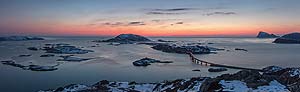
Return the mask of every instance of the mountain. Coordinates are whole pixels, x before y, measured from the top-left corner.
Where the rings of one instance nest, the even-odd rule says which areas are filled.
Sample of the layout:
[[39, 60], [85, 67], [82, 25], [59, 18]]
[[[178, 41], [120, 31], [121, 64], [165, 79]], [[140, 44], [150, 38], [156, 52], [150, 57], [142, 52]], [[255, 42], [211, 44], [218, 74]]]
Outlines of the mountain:
[[257, 38], [274, 38], [279, 37], [273, 34], [268, 34], [270, 33], [260, 31], [257, 36]]
[[105, 42], [132, 42], [147, 41], [151, 41], [151, 40], [145, 37], [139, 35], [133, 34], [121, 34], [113, 38], [106, 40], [102, 41]]

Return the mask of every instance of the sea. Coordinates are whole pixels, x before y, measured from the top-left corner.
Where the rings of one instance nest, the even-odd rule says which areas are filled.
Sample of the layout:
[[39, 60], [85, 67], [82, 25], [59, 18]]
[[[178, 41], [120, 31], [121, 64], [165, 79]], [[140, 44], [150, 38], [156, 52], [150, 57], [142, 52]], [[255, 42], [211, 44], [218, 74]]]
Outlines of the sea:
[[[209, 66], [203, 66], [192, 63], [188, 55], [184, 54], [168, 53], [163, 52], [152, 49], [150, 45], [136, 44], [124, 44], [116, 46], [105, 43], [97, 43], [92, 40], [99, 40], [108, 39], [108, 37], [46, 37], [47, 40], [35, 41], [10, 41], [0, 42], [0, 61], [7, 60], [13, 60], [21, 64], [27, 65], [31, 64], [44, 65], [54, 65], [58, 63], [61, 63], [56, 71], [31, 71], [6, 65], [0, 64], [0, 88], [1, 92], [35, 92], [41, 90], [53, 89], [59, 87], [71, 84], [84, 84], [91, 85], [101, 80], [118, 81], [133, 81], [143, 83], [152, 83], [161, 82], [167, 80], [182, 79], [186, 79], [194, 77], [215, 77], [222, 74], [239, 72], [239, 69], [228, 69], [228, 71], [220, 72], [208, 72]], [[206, 37], [150, 37], [151, 40], [156, 40], [160, 39], [173, 41], [177, 41], [177, 43], [200, 43], [207, 46], [224, 49], [212, 54], [208, 54], [194, 55], [199, 59], [219, 64], [238, 66], [243, 67], [260, 69], [272, 65], [284, 67], [300, 67], [300, 44], [278, 44], [272, 43], [274, 39], [245, 38], [241, 37], [234, 38], [224, 37], [226, 38]], [[76, 62], [58, 61], [60, 54], [58, 54], [54, 57], [39, 57], [46, 53], [43, 50], [33, 51], [26, 49], [29, 47], [36, 47], [40, 48], [49, 43], [65, 43], [73, 45], [80, 48], [95, 51], [85, 54], [77, 54], [74, 56], [85, 58], [95, 58], [91, 60], [80, 62]], [[173, 63], [158, 63], [152, 64], [146, 67], [136, 67], [131, 63], [145, 57], [153, 58], [160, 60], [173, 61]], [[23, 54], [28, 54], [33, 55], [28, 57], [17, 57]], [[241, 48], [249, 51], [245, 51], [235, 50], [235, 48]], [[201, 71], [191, 71], [198, 68]]]

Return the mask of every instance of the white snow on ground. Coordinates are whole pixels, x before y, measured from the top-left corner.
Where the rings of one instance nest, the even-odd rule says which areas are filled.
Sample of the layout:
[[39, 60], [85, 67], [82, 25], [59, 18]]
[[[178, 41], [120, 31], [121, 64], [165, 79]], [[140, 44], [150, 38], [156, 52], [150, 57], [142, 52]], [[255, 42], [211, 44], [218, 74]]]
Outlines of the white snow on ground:
[[242, 82], [238, 80], [230, 81], [229, 81], [222, 80], [218, 83], [222, 85], [223, 90], [222, 91], [237, 92], [248, 92], [250, 89], [251, 91], [251, 89], [247, 87], [245, 82]]
[[254, 92], [290, 92], [286, 87], [275, 80], [274, 80], [270, 82], [268, 86], [263, 86], [257, 87], [259, 88], [252, 91]]
[[289, 72], [291, 77], [295, 77], [296, 76], [300, 77], [300, 69], [298, 68], [294, 68], [293, 70], [292, 68]]
[[[108, 82], [110, 83], [106, 85], [102, 85], [107, 87], [110, 89], [107, 91], [116, 92], [126, 92], [134, 90], [136, 91], [145, 92], [160, 92], [165, 90], [169, 88], [173, 89], [178, 86], [176, 83], [170, 83], [170, 82], [166, 84], [166, 82], [158, 83], [138, 83], [120, 82]], [[84, 85], [78, 84], [73, 84], [75, 85], [71, 85], [63, 87], [62, 91], [59, 92], [73, 92], [82, 91], [90, 89], [95, 89], [91, 86]], [[189, 84], [189, 87], [185, 89], [181, 90], [177, 90], [177, 92], [196, 92], [200, 90], [200, 85], [202, 84], [203, 80], [199, 81], [193, 81], [194, 85]], [[185, 83], [190, 81], [190, 79], [186, 79], [182, 81], [178, 81], [181, 82], [178, 84], [182, 85]], [[56, 90], [48, 90], [46, 91], [38, 91], [41, 92], [53, 92]], [[163, 88], [162, 85], [165, 85]]]
[[286, 87], [275, 80], [271, 81], [269, 84], [269, 85], [264, 86], [260, 86], [256, 89], [248, 88], [245, 82], [240, 81], [238, 80], [228, 81], [222, 80], [218, 83], [221, 84], [223, 89], [222, 90], [222, 91], [237, 92], [290, 92]]
[[66, 88], [65, 87], [64, 92], [77, 91], [84, 90], [88, 88], [86, 85], [77, 84], [75, 85], [71, 86], [73, 87]]
[[[89, 89], [89, 87], [85, 85], [80, 84], [76, 84], [74, 85], [73, 85], [66, 87], [61, 91], [59, 92], [75, 92], [87, 89]], [[45, 91], [44, 91], [41, 90], [37, 92], [55, 92], [51, 90]]]

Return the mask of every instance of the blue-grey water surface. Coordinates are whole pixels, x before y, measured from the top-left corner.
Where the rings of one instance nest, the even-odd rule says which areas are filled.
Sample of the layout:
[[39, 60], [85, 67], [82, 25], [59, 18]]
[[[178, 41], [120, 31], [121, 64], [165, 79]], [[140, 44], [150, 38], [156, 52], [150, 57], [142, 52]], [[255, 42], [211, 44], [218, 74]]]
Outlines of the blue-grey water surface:
[[[165, 80], [169, 80], [181, 78], [188, 78], [202, 76], [214, 77], [215, 76], [226, 73], [233, 73], [239, 70], [228, 69], [230, 70], [220, 73], [210, 73], [206, 70], [210, 67], [196, 65], [190, 62], [188, 55], [183, 54], [167, 53], [151, 49], [151, 46], [145, 45], [129, 44], [116, 46], [108, 45], [108, 43], [94, 43], [93, 40], [102, 39], [104, 38], [86, 37], [82, 38], [62, 37], [51, 37], [47, 40], [41, 41], [14, 41], [0, 42], [0, 60], [8, 60], [12, 59], [21, 64], [30, 64], [30, 62], [41, 65], [54, 65], [59, 61], [55, 61], [60, 57], [43, 57], [39, 57], [40, 55], [45, 54], [44, 51], [32, 51], [25, 49], [28, 47], [41, 47], [47, 43], [68, 43], [76, 46], [95, 51], [87, 54], [75, 55], [81, 57], [96, 57], [96, 59], [82, 62], [62, 62], [63, 64], [59, 66], [57, 71], [43, 72], [30, 71], [0, 64], [0, 88], [1, 92], [31, 92], [43, 89], [55, 88], [66, 85], [75, 83], [86, 84], [92, 84], [98, 82], [99, 80], [122, 81], [151, 82], [159, 82]], [[224, 48], [224, 51], [219, 51], [215, 54], [195, 55], [200, 59], [216, 63], [240, 66], [254, 68], [262, 68], [267, 66], [274, 65], [285, 67], [299, 67], [300, 63], [300, 44], [275, 44], [271, 42], [275, 39], [240, 38], [150, 38], [153, 40], [161, 39], [168, 40], [172, 40], [182, 42], [199, 42], [212, 47]], [[145, 57], [148, 57], [163, 60], [169, 60], [174, 61], [174, 63], [168, 64], [155, 64], [145, 67], [136, 67], [131, 64], [134, 61]], [[248, 50], [249, 52], [233, 50], [236, 48], [243, 48]], [[33, 54], [29, 57], [17, 57], [22, 54]], [[199, 69], [202, 71], [200, 72], [191, 71], [194, 69]], [[99, 47], [90, 47], [95, 45], [100, 44]], [[208, 43], [215, 43], [213, 44], [206, 44]]]

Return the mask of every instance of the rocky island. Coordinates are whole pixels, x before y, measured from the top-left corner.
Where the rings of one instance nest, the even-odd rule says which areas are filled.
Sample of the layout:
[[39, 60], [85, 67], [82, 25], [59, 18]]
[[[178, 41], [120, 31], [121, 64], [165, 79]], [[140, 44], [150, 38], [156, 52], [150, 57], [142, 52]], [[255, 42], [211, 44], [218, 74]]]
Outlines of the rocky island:
[[278, 37], [278, 36], [274, 34], [270, 34], [266, 32], [260, 31], [257, 36], [257, 38], [274, 38]]
[[141, 59], [133, 62], [133, 65], [136, 66], [147, 66], [152, 64], [150, 63], [174, 63], [171, 61], [162, 61], [150, 58], [146, 58], [148, 57]]
[[86, 50], [75, 47], [77, 46], [72, 46], [68, 44], [48, 44], [44, 47], [43, 48], [44, 51], [45, 49], [46, 53], [62, 54], [85, 54], [90, 52], [94, 52], [91, 50]]
[[45, 66], [32, 64], [28, 65], [25, 65], [19, 64], [11, 60], [6, 60], [8, 61], [1, 61], [2, 64], [11, 66], [20, 68], [24, 70], [39, 71], [53, 71], [59, 69], [57, 68], [56, 68], [59, 64], [51, 66]]
[[9, 36], [7, 37], [0, 37], [0, 41], [22, 41], [35, 40], [46, 40], [44, 38], [36, 37], [22, 36]]
[[194, 45], [179, 46], [174, 44], [173, 45], [165, 44], [160, 44], [156, 45], [150, 48], [154, 48], [153, 49], [165, 52], [172, 53], [176, 53], [185, 54], [191, 52], [189, 53], [198, 54], [208, 54], [212, 51], [209, 49], [210, 48], [206, 46]]
[[145, 37], [139, 35], [133, 34], [121, 34], [113, 38], [105, 40], [97, 40], [93, 42], [115, 42], [123, 44], [131, 44], [136, 42], [140, 42], [151, 41], [151, 40]]
[[274, 43], [290, 44], [300, 44], [300, 33], [291, 33], [289, 34], [283, 35], [283, 36], [276, 39], [275, 39]]

